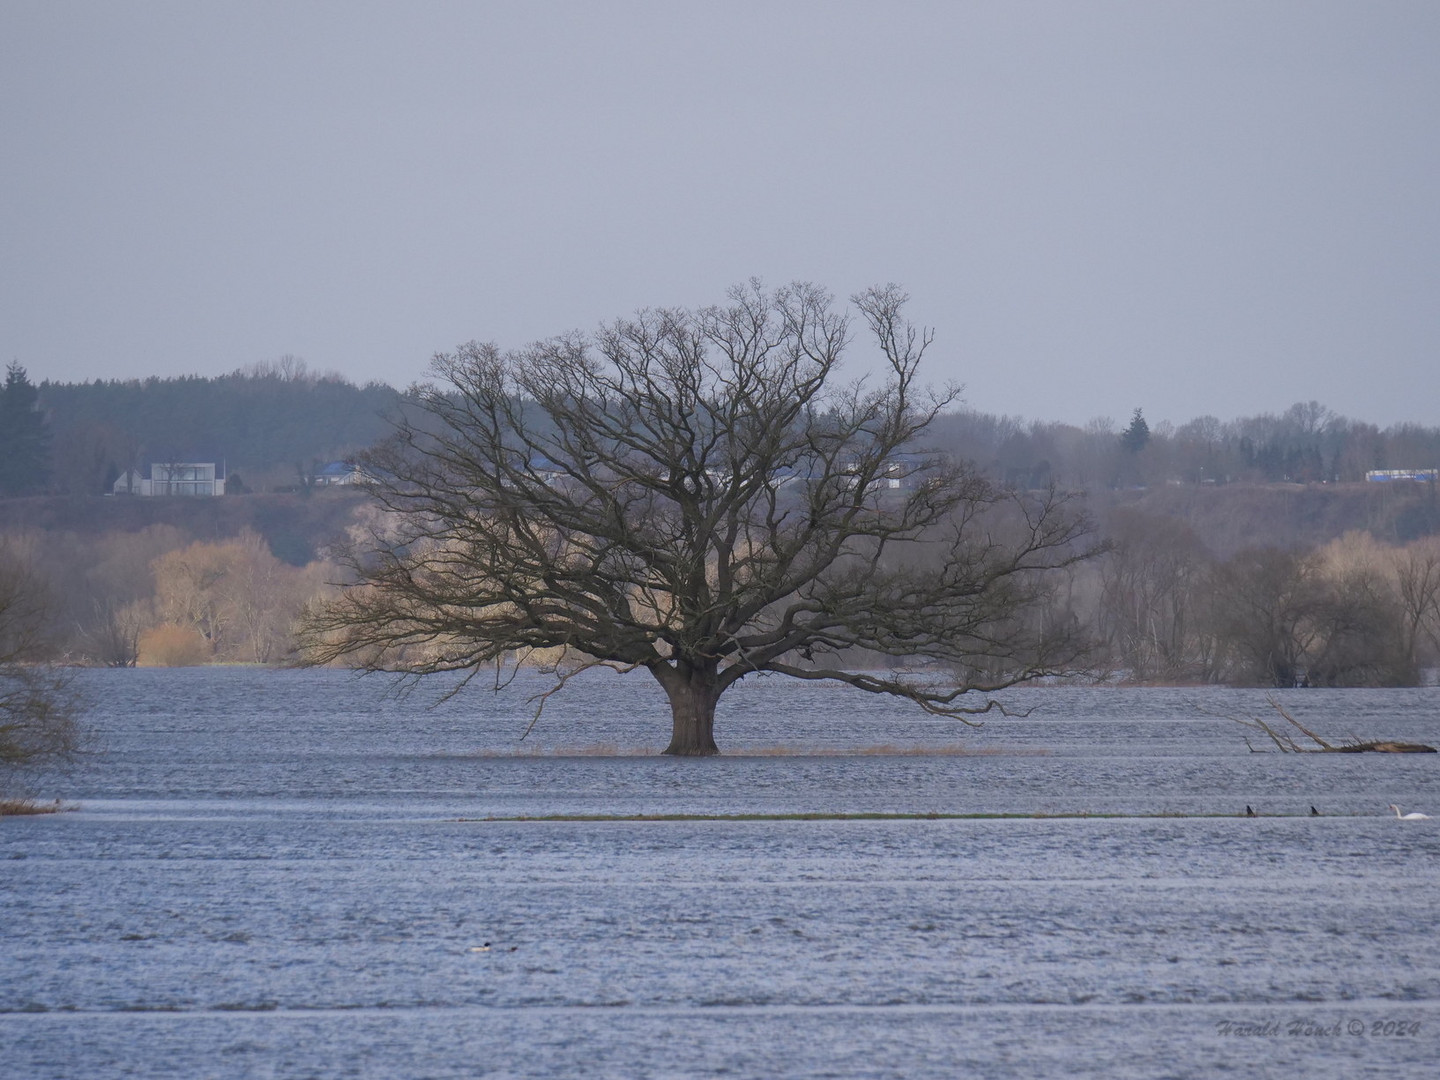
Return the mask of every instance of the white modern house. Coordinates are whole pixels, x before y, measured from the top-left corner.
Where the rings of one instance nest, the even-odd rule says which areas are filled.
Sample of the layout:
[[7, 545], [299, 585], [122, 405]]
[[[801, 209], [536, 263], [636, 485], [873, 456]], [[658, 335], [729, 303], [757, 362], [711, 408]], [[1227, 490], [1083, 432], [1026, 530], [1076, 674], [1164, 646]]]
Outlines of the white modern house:
[[1440, 469], [1408, 469], [1374, 470], [1366, 471], [1366, 482], [1423, 481], [1427, 481], [1433, 483], [1440, 479]]
[[151, 463], [149, 479], [141, 477], [137, 471], [131, 470], [121, 476], [112, 487], [112, 494], [129, 494], [143, 496], [217, 496], [225, 494], [225, 478], [217, 475], [216, 463], [180, 463]]

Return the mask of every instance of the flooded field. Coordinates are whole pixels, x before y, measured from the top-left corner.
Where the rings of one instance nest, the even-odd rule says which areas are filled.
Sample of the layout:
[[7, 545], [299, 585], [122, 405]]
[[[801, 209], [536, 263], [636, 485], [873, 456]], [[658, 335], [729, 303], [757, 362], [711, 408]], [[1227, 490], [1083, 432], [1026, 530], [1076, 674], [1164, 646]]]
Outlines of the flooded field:
[[[530, 736], [526, 686], [498, 696], [475, 690], [432, 710], [433, 691], [395, 700], [382, 683], [333, 673], [212, 670], [89, 672], [99, 738], [95, 755], [44, 789], [80, 806], [74, 813], [0, 820], [0, 1028], [10, 1072], [19, 1077], [1072, 1076], [1431, 1076], [1440, 1041], [1440, 755], [1278, 755], [1227, 716], [1268, 716], [1264, 694], [1237, 691], [1036, 688], [1009, 695], [1031, 715], [963, 729], [857, 694], [766, 679], [722, 701], [720, 759], [676, 761], [655, 755], [669, 733], [661, 699], [642, 678], [597, 674], [553, 701]], [[1289, 692], [1283, 705], [1324, 737], [1440, 742], [1440, 691]], [[1437, 813], [1436, 821], [1397, 822], [1390, 804]]]

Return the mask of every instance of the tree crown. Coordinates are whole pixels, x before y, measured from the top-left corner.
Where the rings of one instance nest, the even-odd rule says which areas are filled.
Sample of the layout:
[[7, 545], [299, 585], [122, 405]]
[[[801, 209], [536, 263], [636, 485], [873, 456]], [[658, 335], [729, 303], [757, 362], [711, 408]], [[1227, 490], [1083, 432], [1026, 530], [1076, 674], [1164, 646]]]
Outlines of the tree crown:
[[[364, 458], [392, 530], [350, 556], [359, 584], [311, 625], [310, 642], [317, 658], [360, 657], [367, 666], [392, 670], [472, 672], [519, 650], [577, 650], [592, 661], [649, 670], [668, 688], [703, 684], [713, 697], [747, 674], [763, 672], [839, 680], [864, 689], [906, 696], [932, 711], [958, 716], [964, 691], [997, 688], [1063, 666], [1074, 654], [1072, 635], [1031, 619], [1044, 591], [1044, 574], [1078, 558], [1083, 525], [1054, 493], [1037, 501], [996, 489], [966, 467], [925, 451], [919, 439], [958, 390], [922, 388], [916, 372], [932, 336], [903, 320], [904, 293], [892, 285], [854, 296], [853, 309], [886, 363], [884, 380], [839, 382], [836, 369], [852, 338], [852, 318], [815, 285], [794, 285], [769, 292], [754, 282], [730, 293], [730, 304], [692, 312], [665, 308], [507, 353], [476, 342], [434, 359], [437, 383], [416, 388], [392, 440]], [[966, 673], [960, 685], [937, 692], [889, 675], [849, 672], [835, 658], [852, 649], [945, 662]]]

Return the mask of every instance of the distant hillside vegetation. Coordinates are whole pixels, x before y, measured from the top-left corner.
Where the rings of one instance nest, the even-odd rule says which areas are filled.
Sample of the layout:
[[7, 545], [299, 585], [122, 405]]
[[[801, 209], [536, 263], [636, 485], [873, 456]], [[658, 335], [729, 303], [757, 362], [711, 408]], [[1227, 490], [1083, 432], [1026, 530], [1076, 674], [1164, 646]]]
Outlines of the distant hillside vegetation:
[[[402, 399], [400, 392], [379, 382], [357, 387], [337, 374], [315, 375], [297, 358], [287, 357], [222, 376], [30, 385], [24, 368], [12, 363], [0, 400], [0, 467], [0, 496], [39, 494], [99, 495], [108, 491], [116, 477], [132, 469], [144, 476], [155, 463], [212, 462], [253, 492], [308, 488], [319, 467], [366, 449], [385, 435]], [[1132, 498], [1120, 493], [1144, 490], [1152, 502], [1183, 514], [1211, 504], [1214, 489], [1237, 488], [1225, 504], [1245, 505], [1255, 485], [1278, 484], [1307, 493], [1294, 513], [1320, 517], [1292, 535], [1313, 535], [1328, 528], [1324, 519], [1374, 521], [1400, 539], [1435, 532], [1434, 518], [1421, 508], [1405, 518], [1393, 515], [1385, 498], [1405, 503], [1409, 496], [1356, 495], [1372, 509], [1351, 508], [1330, 486], [1362, 483], [1373, 470], [1440, 470], [1440, 428], [1405, 423], [1386, 428], [1351, 420], [1313, 401], [1296, 404], [1281, 414], [1261, 414], [1225, 422], [1207, 415], [1181, 424], [1149, 423], [1136, 407], [1127, 426], [1099, 416], [1082, 427], [964, 410], [939, 416], [926, 435], [926, 446], [974, 463], [989, 476], [1006, 486], [1111, 492], [1098, 501]], [[1188, 498], [1169, 491], [1177, 486], [1193, 490]]]
[[1102, 491], [1090, 495], [1087, 501], [1104, 534], [1109, 534], [1109, 520], [1119, 509], [1184, 522], [1215, 557], [1224, 559], [1248, 547], [1319, 547], [1350, 532], [1366, 532], [1385, 544], [1403, 544], [1440, 533], [1440, 499], [1435, 482], [1363, 483], [1340, 484], [1294, 484], [1162, 485], [1142, 490]]
[[[1403, 544], [1440, 533], [1440, 491], [1428, 483], [1376, 484], [1292, 484], [1171, 485], [1142, 490], [1099, 491], [1086, 498], [1103, 536], [1116, 512], [1132, 512], [1184, 522], [1215, 557], [1224, 559], [1247, 547], [1318, 547], [1351, 532], [1367, 532], [1382, 543]], [[263, 536], [275, 556], [294, 566], [308, 563], [344, 533], [366, 501], [365, 493], [355, 488], [330, 488], [312, 493], [252, 494], [214, 498], [156, 498], [122, 497], [83, 499], [49, 496], [0, 499], [0, 534], [24, 530], [92, 536], [137, 532], [155, 525], [173, 526], [196, 538], [226, 539], [248, 530]]]
[[335, 375], [313, 376], [300, 361], [288, 359], [213, 378], [191, 377], [70, 384], [43, 382], [38, 386], [38, 407], [49, 425], [50, 443], [49, 491], [92, 496], [106, 492], [117, 476], [133, 468], [147, 476], [150, 463], [187, 461], [216, 462], [252, 490], [304, 485], [316, 467], [370, 446], [388, 430], [385, 418], [400, 400], [397, 390], [377, 382], [358, 387]]
[[163, 526], [190, 540], [224, 541], [248, 532], [260, 535], [277, 558], [293, 566], [302, 566], [322, 556], [327, 548], [341, 539], [368, 497], [355, 488], [329, 488], [314, 493], [258, 494], [204, 498], [149, 498], [139, 497], [77, 498], [52, 496], [0, 499], [0, 535], [29, 533], [55, 537], [66, 535], [83, 540], [137, 533]]

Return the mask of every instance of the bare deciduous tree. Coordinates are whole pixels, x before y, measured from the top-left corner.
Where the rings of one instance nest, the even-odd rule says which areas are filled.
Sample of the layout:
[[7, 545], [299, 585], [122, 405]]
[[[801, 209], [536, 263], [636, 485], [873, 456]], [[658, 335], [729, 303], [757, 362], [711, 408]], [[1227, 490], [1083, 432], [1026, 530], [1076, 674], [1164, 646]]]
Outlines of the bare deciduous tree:
[[160, 556], [153, 561], [157, 611], [164, 624], [201, 635], [208, 655], [225, 660], [269, 664], [287, 657], [292, 647], [292, 625], [300, 614], [308, 597], [321, 590], [305, 571], [284, 564], [272, 554], [262, 536], [245, 529], [236, 537], [220, 543], [196, 542]]
[[1227, 562], [1213, 568], [1208, 585], [1214, 630], [1226, 654], [1225, 674], [1229, 681], [1280, 687], [1292, 687], [1306, 678], [1306, 658], [1312, 654], [1317, 634], [1316, 619], [1324, 604], [1319, 558], [1310, 552], [1252, 548], [1239, 552]]
[[1423, 642], [1426, 638], [1433, 653], [1440, 656], [1440, 538], [1432, 537], [1414, 543], [1396, 555], [1396, 584], [1402, 607], [1404, 624], [1403, 629], [1409, 656], [1414, 660], [1418, 658]]
[[1116, 662], [1137, 682], [1206, 680], [1210, 677], [1214, 651], [1213, 642], [1203, 623], [1204, 595], [1213, 560], [1188, 525], [1174, 518], [1156, 518], [1132, 511], [1120, 511], [1109, 522], [1113, 546], [1100, 563], [1102, 590], [1099, 614], [1100, 628]]
[[1209, 578], [1211, 625], [1227, 661], [1225, 673], [1231, 680], [1282, 687], [1297, 685], [1334, 686], [1416, 685], [1420, 673], [1395, 565], [1397, 553], [1375, 542], [1367, 533], [1349, 533], [1320, 550], [1248, 549], [1216, 568]]
[[[666, 692], [672, 712], [671, 754], [713, 755], [715, 703], [737, 681], [756, 672], [828, 680], [909, 700], [933, 714], [963, 718], [992, 706], [973, 697], [1071, 666], [1080, 646], [1074, 623], [1042, 613], [1054, 571], [1085, 557], [1086, 526], [1064, 496], [1001, 491], [966, 467], [920, 453], [918, 441], [957, 392], [921, 388], [916, 372], [932, 336], [903, 320], [904, 295], [893, 286], [861, 293], [852, 301], [887, 370], [883, 385], [837, 383], [837, 367], [851, 340], [852, 321], [821, 288], [798, 284], [769, 293], [753, 282], [719, 308], [659, 310], [508, 353], [474, 342], [433, 362], [438, 383], [414, 391], [416, 409], [398, 423], [394, 439], [362, 462], [395, 528], [348, 555], [356, 583], [311, 618], [305, 638], [315, 663], [348, 659], [370, 670], [475, 673], [525, 650], [578, 650], [585, 663], [650, 671]], [[853, 649], [938, 662], [953, 672], [942, 684], [842, 668], [835, 654]]]
[[42, 662], [47, 603], [42, 588], [21, 557], [0, 537], [0, 769], [34, 764], [68, 756], [80, 748], [79, 703], [68, 678]]

